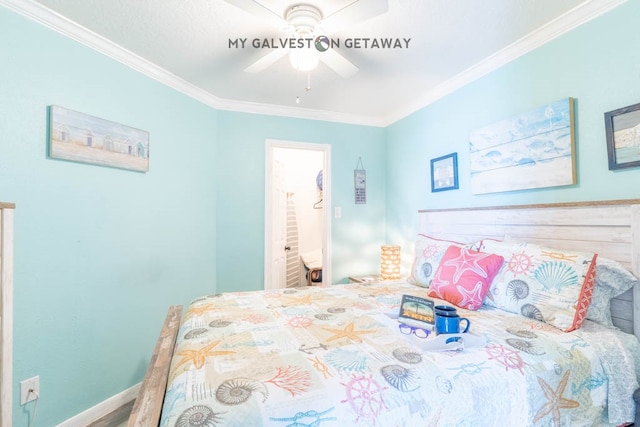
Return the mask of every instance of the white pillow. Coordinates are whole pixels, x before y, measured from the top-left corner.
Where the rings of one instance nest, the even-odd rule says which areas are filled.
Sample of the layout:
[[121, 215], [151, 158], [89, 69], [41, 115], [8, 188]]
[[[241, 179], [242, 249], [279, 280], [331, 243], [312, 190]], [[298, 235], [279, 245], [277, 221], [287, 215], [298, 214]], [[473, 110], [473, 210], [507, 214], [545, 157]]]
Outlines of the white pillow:
[[415, 246], [415, 255], [411, 271], [411, 275], [408, 279], [409, 283], [423, 287], [429, 287], [432, 280], [443, 256], [448, 247], [452, 245], [462, 247], [462, 243], [439, 239], [422, 234], [418, 234]]
[[487, 305], [542, 321], [567, 332], [578, 329], [586, 317], [590, 304], [595, 283], [595, 272], [597, 254], [590, 252], [567, 251], [526, 242], [483, 240], [481, 244], [480, 251], [501, 255], [504, 259], [504, 264], [492, 283], [484, 302]]
[[[640, 282], [636, 277], [617, 261], [600, 256], [598, 256], [596, 264], [596, 270], [595, 283], [593, 291], [591, 303], [587, 312], [587, 319], [607, 327], [615, 328], [612, 321], [610, 303], [611, 299], [619, 296]], [[505, 241], [516, 241], [518, 240], [509, 235], [505, 235]]]

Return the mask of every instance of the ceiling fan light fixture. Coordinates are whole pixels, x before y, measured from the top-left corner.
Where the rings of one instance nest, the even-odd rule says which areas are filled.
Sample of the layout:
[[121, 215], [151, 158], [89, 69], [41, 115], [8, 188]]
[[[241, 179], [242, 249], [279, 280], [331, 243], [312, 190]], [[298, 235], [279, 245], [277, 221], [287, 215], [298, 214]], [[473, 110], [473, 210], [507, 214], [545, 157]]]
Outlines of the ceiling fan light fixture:
[[290, 62], [293, 68], [299, 71], [310, 71], [316, 68], [319, 62], [319, 53], [316, 49], [304, 47], [305, 48], [297, 48], [291, 50], [289, 56]]
[[322, 19], [322, 14], [319, 9], [311, 5], [303, 4], [291, 6], [285, 16], [286, 21], [295, 28], [296, 33], [300, 35], [305, 34], [305, 35], [312, 34], [316, 29]]
[[296, 71], [309, 72], [315, 69], [320, 61], [343, 78], [349, 78], [360, 70], [339, 52], [332, 48], [332, 42], [326, 35], [327, 31], [326, 24], [335, 31], [340, 29], [384, 13], [388, 10], [388, 0], [349, 0], [347, 5], [325, 17], [321, 9], [316, 6], [304, 3], [294, 4], [287, 9], [284, 15], [265, 6], [262, 0], [223, 0], [241, 8], [261, 18], [277, 22], [273, 25], [287, 34], [286, 46], [280, 38], [282, 49], [274, 49], [247, 67], [244, 71], [253, 73], [262, 71], [288, 54], [291, 65]]
[[314, 33], [322, 18], [322, 14], [319, 9], [314, 6], [306, 4], [300, 4], [290, 7], [286, 14], [285, 18], [295, 29], [296, 37], [307, 40], [300, 40], [298, 47], [291, 50], [289, 56], [292, 67], [299, 71], [310, 71], [316, 68], [319, 61], [319, 57], [317, 49], [309, 45], [309, 40], [312, 39]]

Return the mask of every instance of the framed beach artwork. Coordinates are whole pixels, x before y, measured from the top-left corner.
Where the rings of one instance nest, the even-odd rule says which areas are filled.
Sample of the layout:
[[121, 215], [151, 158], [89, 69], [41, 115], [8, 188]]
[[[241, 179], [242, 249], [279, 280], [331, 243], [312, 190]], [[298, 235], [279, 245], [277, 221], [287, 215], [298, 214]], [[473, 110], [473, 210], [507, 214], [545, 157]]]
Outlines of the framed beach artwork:
[[636, 104], [605, 113], [605, 123], [608, 159], [609, 170], [640, 166], [640, 104]]
[[458, 176], [457, 153], [453, 153], [433, 159], [431, 161], [431, 191], [435, 192], [458, 189]]
[[571, 185], [576, 183], [574, 103], [572, 98], [566, 98], [543, 106], [532, 111], [518, 115], [472, 131], [469, 138], [471, 175], [471, 190], [473, 194], [482, 194]]
[[149, 171], [149, 133], [145, 131], [57, 106], [49, 106], [49, 157], [54, 158], [144, 172]]

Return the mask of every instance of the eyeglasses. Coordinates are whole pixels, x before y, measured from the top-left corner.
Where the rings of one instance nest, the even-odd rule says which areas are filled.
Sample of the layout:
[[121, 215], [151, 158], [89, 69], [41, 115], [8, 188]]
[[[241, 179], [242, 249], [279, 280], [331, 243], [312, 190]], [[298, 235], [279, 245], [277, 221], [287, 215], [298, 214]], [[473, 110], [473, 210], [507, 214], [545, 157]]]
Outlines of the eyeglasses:
[[408, 335], [414, 334], [416, 337], [421, 338], [427, 338], [429, 335], [431, 331], [429, 330], [411, 326], [409, 325], [400, 323], [399, 326], [398, 324], [401, 333]]

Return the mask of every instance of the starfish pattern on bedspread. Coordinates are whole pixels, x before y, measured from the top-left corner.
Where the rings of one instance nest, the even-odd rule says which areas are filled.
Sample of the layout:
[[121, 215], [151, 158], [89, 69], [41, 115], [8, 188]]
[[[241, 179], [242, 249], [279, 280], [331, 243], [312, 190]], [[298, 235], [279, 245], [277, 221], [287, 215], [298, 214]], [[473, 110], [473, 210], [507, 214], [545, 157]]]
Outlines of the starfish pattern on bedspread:
[[541, 377], [537, 377], [539, 383], [547, 399], [547, 401], [538, 412], [533, 420], [535, 424], [551, 412], [554, 426], [560, 426], [560, 410], [576, 408], [579, 406], [579, 402], [562, 397], [566, 388], [570, 373], [570, 370], [567, 370], [560, 381], [556, 390], [555, 390], [545, 381]]
[[355, 327], [353, 322], [350, 322], [343, 330], [323, 327], [324, 330], [335, 333], [325, 341], [327, 342], [336, 340], [341, 338], [345, 338], [361, 343], [363, 342], [359, 335], [362, 334], [368, 334], [376, 332], [375, 330], [363, 330], [355, 331]]
[[213, 303], [209, 303], [211, 304], [207, 304], [199, 306], [191, 306], [188, 310], [184, 317], [184, 319], [186, 319], [190, 317], [195, 315], [198, 316], [202, 316], [205, 312], [210, 310], [213, 309], [214, 305]]
[[218, 340], [198, 350], [183, 350], [176, 353], [176, 355], [182, 357], [176, 364], [173, 369], [175, 370], [182, 365], [192, 361], [196, 369], [201, 369], [204, 365], [207, 357], [212, 356], [233, 354], [236, 352], [227, 350], [213, 351], [211, 350], [218, 345], [222, 341]]
[[312, 295], [310, 294], [309, 294], [297, 297], [289, 297], [289, 299], [285, 302], [287, 303], [282, 305], [289, 307], [290, 306], [297, 306], [310, 305], [312, 302]]

